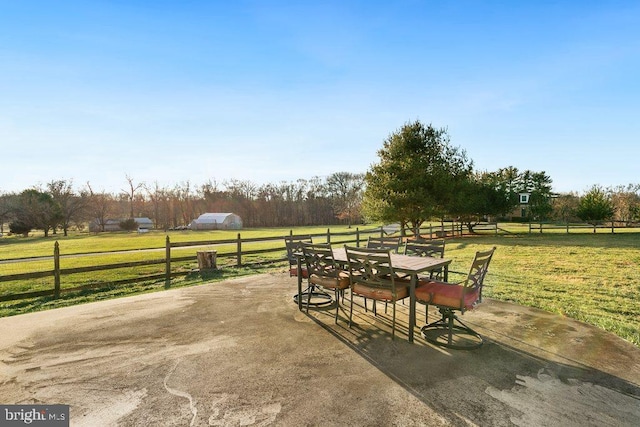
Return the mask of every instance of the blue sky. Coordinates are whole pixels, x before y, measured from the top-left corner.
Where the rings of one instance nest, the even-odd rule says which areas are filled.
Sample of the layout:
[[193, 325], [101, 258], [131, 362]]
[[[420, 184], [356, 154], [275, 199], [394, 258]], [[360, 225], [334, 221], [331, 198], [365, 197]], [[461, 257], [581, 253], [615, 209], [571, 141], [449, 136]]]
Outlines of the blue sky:
[[510, 166], [549, 174], [556, 192], [583, 192], [596, 183], [605, 187], [640, 183], [640, 1], [294, 1], [0, 1], [0, 192], [18, 191], [59, 179], [73, 180], [76, 189], [89, 182], [95, 190], [114, 192], [127, 187], [127, 179], [170, 187], [187, 181], [196, 186], [211, 180], [220, 184], [229, 179], [251, 180], [257, 184], [306, 179], [342, 171], [365, 172], [374, 161], [385, 139], [407, 122], [416, 120], [447, 128], [453, 145], [464, 148], [478, 170], [491, 171]]

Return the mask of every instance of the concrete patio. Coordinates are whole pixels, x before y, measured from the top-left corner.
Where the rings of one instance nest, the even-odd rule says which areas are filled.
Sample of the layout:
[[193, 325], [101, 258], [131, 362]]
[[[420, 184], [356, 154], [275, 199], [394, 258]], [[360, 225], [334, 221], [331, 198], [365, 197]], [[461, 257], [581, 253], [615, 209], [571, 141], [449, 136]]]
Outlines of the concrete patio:
[[[344, 311], [336, 326], [332, 310], [312, 310], [309, 315], [298, 310], [292, 299], [297, 283], [286, 274], [269, 274], [0, 319], [0, 404], [68, 404], [71, 408], [71, 426], [100, 426], [333, 425], [580, 426], [640, 426], [640, 349], [602, 330], [552, 314], [488, 299], [476, 310], [463, 317], [488, 339], [479, 350], [450, 352], [425, 343], [417, 330], [415, 344], [407, 343], [407, 307], [400, 304], [396, 339], [391, 341], [389, 317], [379, 311], [377, 318], [358, 307], [353, 328], [348, 328]], [[418, 324], [424, 324], [424, 314], [418, 314]]]

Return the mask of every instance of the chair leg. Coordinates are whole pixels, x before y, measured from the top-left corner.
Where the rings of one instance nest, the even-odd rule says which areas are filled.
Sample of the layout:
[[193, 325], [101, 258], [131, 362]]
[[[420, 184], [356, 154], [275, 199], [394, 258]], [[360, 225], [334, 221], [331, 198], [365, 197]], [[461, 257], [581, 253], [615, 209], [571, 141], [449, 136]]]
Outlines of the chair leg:
[[355, 293], [351, 292], [350, 305], [349, 320], [348, 324], [349, 328], [351, 328], [352, 320], [353, 306], [353, 302], [354, 294]]
[[336, 325], [338, 323], [339, 305], [339, 296], [340, 290], [336, 288], [335, 291], [336, 310], [335, 321]]
[[453, 333], [453, 327], [454, 315], [451, 313], [448, 317], [448, 345], [451, 346], [453, 341], [452, 337]]
[[470, 350], [480, 347], [484, 341], [480, 334], [462, 322], [451, 309], [441, 307], [440, 310], [442, 317], [438, 320], [427, 324], [421, 328], [422, 336], [429, 342], [436, 345], [453, 349]]
[[[394, 300], [393, 305], [393, 310], [392, 329], [392, 340], [396, 339], [395, 338], [395, 333], [396, 315], [396, 305]], [[386, 305], [386, 302], [385, 303]]]
[[309, 309], [311, 297], [312, 293], [313, 295], [314, 285], [309, 285], [308, 289], [309, 291], [307, 299], [307, 304], [306, 308], [307, 310], [307, 314], [309, 313]]

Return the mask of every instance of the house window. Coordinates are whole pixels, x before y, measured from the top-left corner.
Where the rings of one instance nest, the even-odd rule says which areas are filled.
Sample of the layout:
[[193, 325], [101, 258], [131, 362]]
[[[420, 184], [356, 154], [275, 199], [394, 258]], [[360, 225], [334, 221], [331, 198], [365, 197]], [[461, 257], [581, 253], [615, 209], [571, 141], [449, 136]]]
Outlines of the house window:
[[527, 204], [529, 200], [529, 195], [527, 194], [520, 194], [520, 203], [523, 204]]

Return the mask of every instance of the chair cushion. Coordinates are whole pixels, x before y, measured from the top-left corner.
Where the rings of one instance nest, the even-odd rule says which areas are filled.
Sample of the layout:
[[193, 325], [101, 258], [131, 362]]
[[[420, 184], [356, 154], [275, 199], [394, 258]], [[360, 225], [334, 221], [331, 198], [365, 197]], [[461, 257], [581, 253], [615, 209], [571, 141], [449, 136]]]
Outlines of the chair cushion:
[[[293, 267], [289, 269], [290, 276], [298, 277], [297, 276], [297, 267]], [[307, 272], [306, 268], [302, 268], [301, 272], [302, 274], [302, 278], [306, 279], [307, 277], [308, 279], [308, 270]]]
[[[359, 283], [354, 283], [352, 291], [353, 292], [366, 298], [378, 300], [393, 301], [391, 289], [369, 286]], [[396, 300], [400, 300], [409, 296], [409, 283], [407, 282], [398, 280], [396, 283], [396, 290], [397, 296]]]
[[448, 307], [456, 309], [472, 309], [479, 298], [479, 293], [477, 289], [474, 290], [470, 288], [465, 291], [465, 287], [461, 285], [439, 282], [425, 280], [421, 280], [416, 288], [416, 299], [432, 305]]
[[333, 277], [316, 275], [314, 274], [309, 277], [309, 283], [320, 286], [331, 289], [345, 289], [350, 286], [350, 282], [348, 274], [340, 272], [337, 278]]

